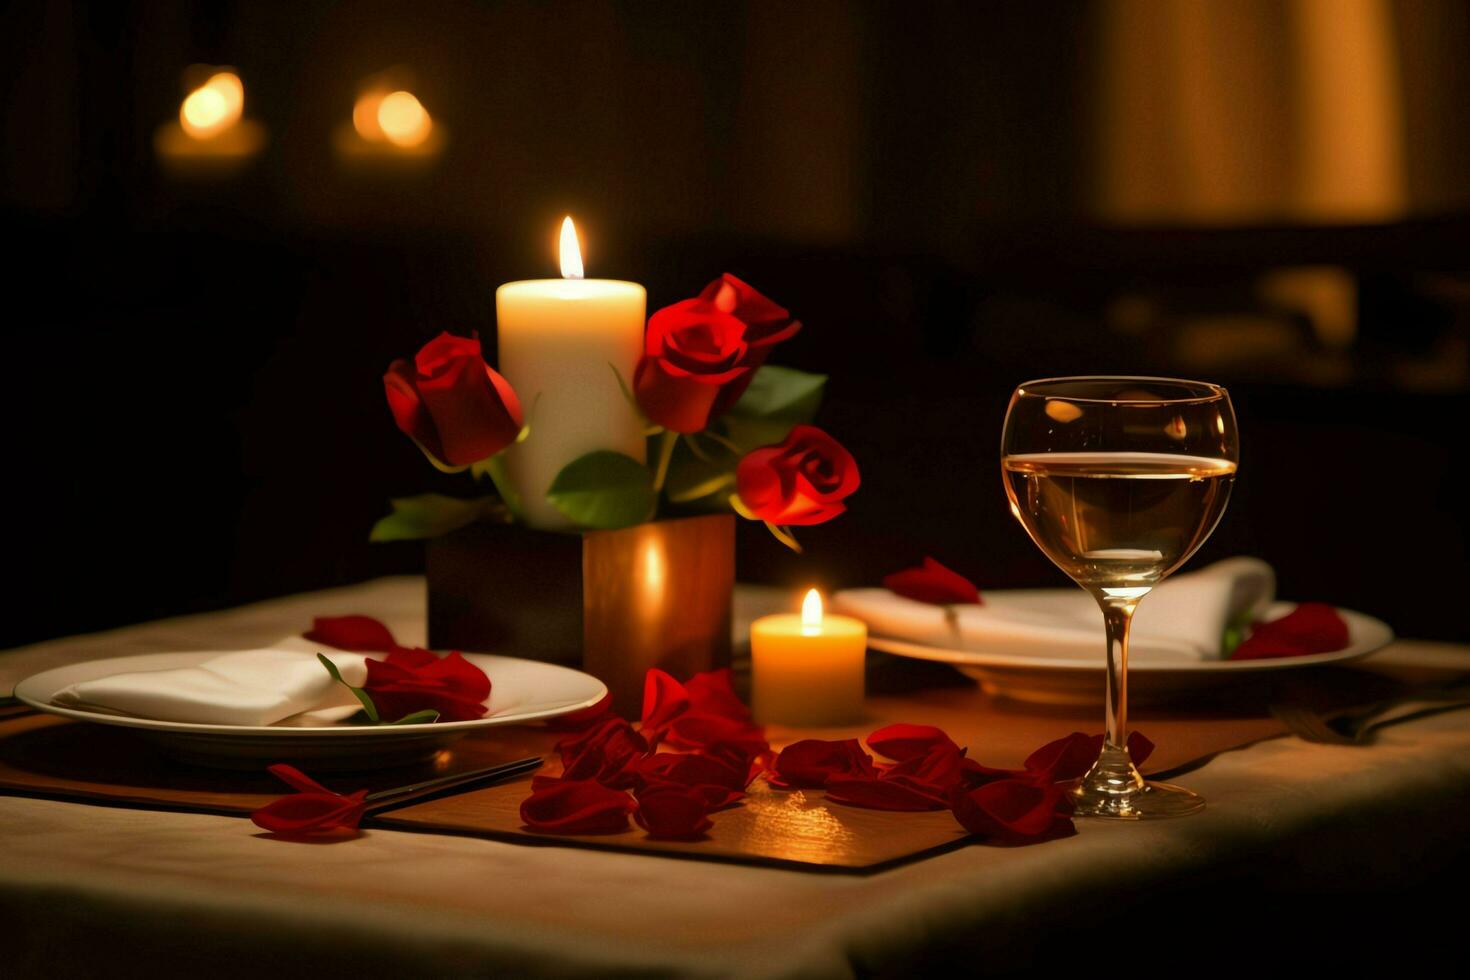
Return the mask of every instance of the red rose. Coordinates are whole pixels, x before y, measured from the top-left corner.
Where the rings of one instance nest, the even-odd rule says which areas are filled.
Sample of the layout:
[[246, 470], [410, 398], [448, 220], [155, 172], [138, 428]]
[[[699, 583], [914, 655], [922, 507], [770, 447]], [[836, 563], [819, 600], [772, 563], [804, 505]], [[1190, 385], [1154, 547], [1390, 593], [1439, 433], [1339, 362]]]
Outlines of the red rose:
[[688, 433], [701, 431], [709, 425], [724, 387], [751, 370], [747, 359], [746, 326], [741, 320], [696, 298], [661, 309], [650, 318], [645, 337], [645, 352], [635, 372], [634, 391], [640, 406], [652, 421], [672, 431]]
[[772, 301], [735, 276], [725, 273], [720, 279], [710, 283], [701, 293], [699, 298], [719, 310], [733, 315], [746, 324], [745, 339], [749, 349], [746, 361], [751, 370], [737, 378], [723, 389], [712, 414], [718, 416], [735, 404], [749, 385], [756, 369], [763, 364], [774, 345], [795, 335], [801, 328], [801, 322], [792, 319], [788, 311]]
[[442, 333], [419, 351], [412, 364], [403, 359], [393, 361], [383, 379], [389, 406], [398, 427], [433, 458], [448, 466], [464, 466], [488, 458], [514, 443], [523, 426], [520, 402], [507, 380], [484, 364], [479, 338], [464, 338]]
[[808, 425], [797, 425], [782, 444], [753, 450], [737, 466], [737, 486], [740, 500], [753, 516], [777, 526], [820, 524], [844, 512], [847, 506], [841, 502], [859, 487], [860, 478], [856, 462], [848, 451], [822, 430]]
[[645, 336], [645, 351], [634, 376], [634, 391], [640, 405], [651, 420], [671, 431], [688, 433], [701, 431], [736, 402], [749, 385], [754, 372], [765, 360], [771, 347], [795, 334], [802, 325], [791, 319], [788, 312], [734, 276], [727, 274], [707, 286], [699, 296], [661, 309], [650, 318]]
[[425, 709], [438, 710], [440, 721], [474, 720], [486, 714], [491, 685], [488, 675], [455, 652], [441, 658], [429, 650], [401, 648], [389, 653], [385, 661], [366, 659], [367, 679], [362, 688], [371, 698], [383, 722], [392, 721]]

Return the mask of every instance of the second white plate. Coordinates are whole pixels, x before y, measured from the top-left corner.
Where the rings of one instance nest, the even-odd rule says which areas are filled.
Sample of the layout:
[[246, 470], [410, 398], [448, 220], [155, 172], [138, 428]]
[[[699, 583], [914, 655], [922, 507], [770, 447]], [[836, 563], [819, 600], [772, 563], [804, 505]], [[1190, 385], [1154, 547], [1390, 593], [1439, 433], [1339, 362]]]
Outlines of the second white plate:
[[[1102, 701], [1105, 669], [1102, 623], [1099, 618], [1097, 655], [1093, 657], [1037, 657], [978, 650], [951, 649], [879, 636], [870, 637], [869, 647], [895, 655], [947, 663], [978, 680], [989, 693], [1024, 701], [1055, 704], [1092, 704]], [[1296, 670], [1344, 662], [1365, 656], [1391, 643], [1395, 634], [1382, 620], [1351, 610], [1337, 609], [1349, 627], [1349, 647], [1329, 653], [1263, 660], [1229, 661], [1158, 661], [1129, 664], [1129, 698], [1136, 703], [1159, 702], [1207, 691], [1227, 680], [1246, 680], [1250, 675]], [[1275, 619], [1296, 609], [1296, 603], [1279, 602], [1272, 605], [1265, 618]]]

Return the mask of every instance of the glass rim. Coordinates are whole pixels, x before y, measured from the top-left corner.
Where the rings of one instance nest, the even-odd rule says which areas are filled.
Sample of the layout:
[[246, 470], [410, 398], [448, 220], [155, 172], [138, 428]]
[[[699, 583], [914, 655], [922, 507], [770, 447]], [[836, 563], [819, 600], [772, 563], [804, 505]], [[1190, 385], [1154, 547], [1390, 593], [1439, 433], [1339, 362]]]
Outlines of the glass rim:
[[[1153, 406], [1179, 404], [1201, 404], [1228, 399], [1228, 391], [1222, 386], [1214, 383], [1187, 379], [1151, 376], [1107, 375], [1081, 375], [1041, 378], [1022, 382], [1015, 387], [1013, 397], [1029, 397], [1058, 398], [1073, 402], [1095, 404]], [[1175, 398], [1165, 397], [1149, 399], [1128, 399], [1088, 397], [1065, 394], [1027, 391], [1028, 387], [1075, 382], [1154, 382], [1203, 389], [1203, 393]]]

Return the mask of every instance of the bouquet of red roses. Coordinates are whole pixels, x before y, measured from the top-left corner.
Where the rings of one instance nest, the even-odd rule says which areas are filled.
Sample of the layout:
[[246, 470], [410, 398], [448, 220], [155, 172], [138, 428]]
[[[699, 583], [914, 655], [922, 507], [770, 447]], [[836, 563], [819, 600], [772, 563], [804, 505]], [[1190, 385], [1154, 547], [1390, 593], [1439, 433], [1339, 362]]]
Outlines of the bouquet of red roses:
[[[647, 322], [643, 353], [631, 378], [620, 378], [625, 393], [647, 423], [649, 465], [617, 452], [597, 451], [567, 463], [552, 485], [546, 498], [579, 528], [617, 528], [652, 520], [665, 508], [687, 513], [731, 509], [747, 519], [763, 521], [780, 541], [799, 551], [792, 527], [821, 524], [846, 510], [845, 499], [859, 487], [859, 469], [851, 454], [827, 433], [810, 424], [822, 397], [826, 377], [765, 363], [773, 348], [802, 329], [786, 310], [728, 272], [694, 297], [656, 311]], [[498, 495], [469, 499], [432, 494], [392, 500], [394, 510], [373, 528], [373, 541], [434, 537], [479, 520], [515, 520], [517, 503], [506, 478], [503, 451], [533, 435], [511, 382], [483, 362], [479, 340], [443, 334], [429, 342], [412, 361], [397, 359], [383, 376], [388, 403], [396, 423], [439, 469], [493, 482]]]

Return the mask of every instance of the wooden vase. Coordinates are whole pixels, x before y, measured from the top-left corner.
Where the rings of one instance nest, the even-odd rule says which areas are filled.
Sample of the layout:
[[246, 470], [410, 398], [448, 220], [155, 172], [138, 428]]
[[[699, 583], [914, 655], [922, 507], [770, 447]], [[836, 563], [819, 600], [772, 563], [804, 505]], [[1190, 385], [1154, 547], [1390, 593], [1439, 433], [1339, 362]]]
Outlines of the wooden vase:
[[657, 521], [617, 530], [564, 534], [511, 525], [475, 524], [429, 542], [427, 555], [429, 643], [435, 649], [457, 649], [508, 655], [578, 667], [605, 681], [612, 693], [615, 709], [633, 719], [640, 713], [644, 675], [651, 666], [660, 668], [679, 678], [730, 664], [731, 608], [734, 579], [734, 516], [725, 514]]

